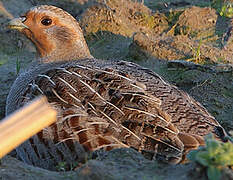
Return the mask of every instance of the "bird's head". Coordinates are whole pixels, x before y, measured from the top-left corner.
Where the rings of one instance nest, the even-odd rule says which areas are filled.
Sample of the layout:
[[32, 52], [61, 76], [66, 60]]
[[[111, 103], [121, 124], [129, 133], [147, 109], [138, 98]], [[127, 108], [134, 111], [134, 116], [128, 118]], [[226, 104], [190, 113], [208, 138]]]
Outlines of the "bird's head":
[[78, 22], [70, 14], [59, 8], [54, 6], [43, 5], [41, 6], [37, 6], [32, 8], [20, 17], [11, 20], [8, 25], [9, 28], [18, 30], [24, 34], [34, 43], [41, 58], [45, 62], [70, 60], [86, 58], [90, 58], [92, 57], [90, 53], [85, 40], [81, 29]]

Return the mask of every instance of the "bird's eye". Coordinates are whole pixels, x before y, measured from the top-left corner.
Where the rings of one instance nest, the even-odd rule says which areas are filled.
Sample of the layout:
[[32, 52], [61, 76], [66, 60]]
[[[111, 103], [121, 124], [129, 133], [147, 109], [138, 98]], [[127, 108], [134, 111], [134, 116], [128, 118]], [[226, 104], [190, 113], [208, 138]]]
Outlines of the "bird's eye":
[[42, 20], [41, 23], [46, 26], [49, 26], [52, 22], [52, 20], [50, 18], [46, 18]]

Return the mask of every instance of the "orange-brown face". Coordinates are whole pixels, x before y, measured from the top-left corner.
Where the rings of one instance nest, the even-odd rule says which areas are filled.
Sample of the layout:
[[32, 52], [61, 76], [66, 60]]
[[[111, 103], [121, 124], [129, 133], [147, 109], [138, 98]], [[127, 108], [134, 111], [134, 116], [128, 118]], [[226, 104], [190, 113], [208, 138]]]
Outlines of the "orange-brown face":
[[45, 13], [36, 13], [33, 11], [29, 11], [29, 12], [25, 14], [26, 15], [21, 17], [26, 19], [22, 22], [25, 26], [29, 27], [27, 28], [22, 29], [22, 32], [30, 39], [34, 42], [39, 52], [42, 57], [45, 56], [51, 52], [54, 47], [53, 43], [47, 38], [49, 38], [48, 33], [45, 33], [53, 26], [57, 26], [57, 22], [59, 24], [55, 18], [47, 16]]
[[[9, 22], [9, 28], [18, 30], [27, 36], [35, 45], [41, 57], [48, 57], [51, 59], [56, 59], [60, 58], [67, 59], [72, 59], [68, 56], [79, 57], [80, 53], [82, 57], [89, 57], [90, 55], [89, 50], [84, 39], [81, 29], [78, 23], [71, 15], [59, 8], [52, 6], [45, 5], [32, 8], [26, 13], [19, 18], [15, 18]], [[79, 49], [81, 52], [74, 51], [74, 49]], [[76, 54], [73, 53], [76, 52]]]

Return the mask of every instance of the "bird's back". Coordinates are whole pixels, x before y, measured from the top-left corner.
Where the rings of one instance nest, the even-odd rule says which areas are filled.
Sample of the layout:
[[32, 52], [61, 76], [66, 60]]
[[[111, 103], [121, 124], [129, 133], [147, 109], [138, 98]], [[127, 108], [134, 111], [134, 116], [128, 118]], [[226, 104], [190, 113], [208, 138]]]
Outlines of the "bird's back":
[[[58, 112], [58, 118], [56, 123], [45, 129], [16, 149], [19, 157], [25, 162], [45, 168], [54, 170], [55, 166], [60, 162], [66, 161], [70, 164], [76, 161], [85, 159], [85, 152], [94, 151], [102, 148], [106, 150], [111, 150], [112, 148], [131, 147], [138, 150], [147, 156], [151, 157], [155, 155], [166, 161], [177, 163], [181, 161], [188, 150], [203, 145], [203, 136], [211, 132], [217, 133], [216, 129], [222, 129], [216, 120], [197, 102], [186, 93], [167, 83], [160, 76], [148, 69], [139, 66], [133, 63], [122, 61], [105, 61], [93, 59], [87, 59], [69, 62], [38, 65], [38, 67], [33, 68], [19, 76], [13, 86], [7, 100], [7, 112], [8, 114], [40, 94], [46, 95], [50, 103]], [[220, 133], [220, 137], [225, 135]]]

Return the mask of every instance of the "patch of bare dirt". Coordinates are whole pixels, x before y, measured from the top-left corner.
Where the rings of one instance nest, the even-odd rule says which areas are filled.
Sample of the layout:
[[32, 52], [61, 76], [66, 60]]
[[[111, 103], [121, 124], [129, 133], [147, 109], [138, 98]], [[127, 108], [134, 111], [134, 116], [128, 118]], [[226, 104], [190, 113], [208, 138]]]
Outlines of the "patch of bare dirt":
[[175, 25], [176, 31], [172, 34], [174, 35], [176, 34], [187, 35], [191, 38], [198, 39], [203, 38], [201, 39], [209, 38], [215, 35], [215, 28], [217, 20], [218, 15], [214, 9], [208, 7], [204, 8], [194, 6], [192, 7], [187, 9], [180, 15], [178, 20]]
[[177, 59], [191, 60], [200, 63], [212, 62], [215, 63], [233, 63], [233, 44], [232, 39], [233, 35], [232, 30], [232, 24], [229, 25], [228, 31], [229, 36], [225, 46], [221, 49], [221, 42], [216, 48], [216, 41], [222, 38], [215, 34], [215, 30], [217, 19], [217, 15], [215, 9], [207, 8], [193, 7], [185, 10], [179, 17], [178, 21], [172, 26], [170, 30], [161, 35], [154, 34], [150, 35], [140, 32], [135, 35], [131, 47], [132, 52], [129, 53], [132, 55], [136, 52], [134, 50], [142, 52], [137, 52], [137, 54], [143, 53], [148, 54], [160, 59], [172, 60]]
[[109, 1], [104, 1], [88, 9], [82, 16], [81, 25], [86, 35], [91, 34], [97, 33], [99, 31], [107, 31], [124, 36], [130, 37], [136, 32], [143, 32], [153, 34], [151, 33], [159, 34], [163, 32], [164, 30], [168, 28], [168, 24], [167, 19], [165, 15], [160, 13], [154, 13], [147, 7], [140, 3], [134, 2], [130, 0], [119, 1], [115, 0]]

